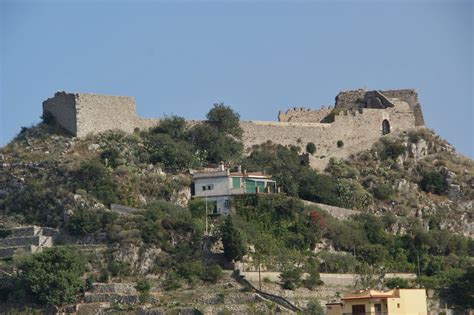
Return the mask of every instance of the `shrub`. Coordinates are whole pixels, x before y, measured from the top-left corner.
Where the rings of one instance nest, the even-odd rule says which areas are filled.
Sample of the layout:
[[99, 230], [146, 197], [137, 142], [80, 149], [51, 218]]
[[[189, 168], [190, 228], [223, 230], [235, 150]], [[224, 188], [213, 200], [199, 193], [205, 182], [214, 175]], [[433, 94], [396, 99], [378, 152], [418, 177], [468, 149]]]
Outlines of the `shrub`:
[[201, 277], [202, 273], [204, 272], [202, 263], [199, 261], [184, 261], [179, 264], [177, 270], [178, 275], [186, 279], [191, 280], [196, 277]]
[[430, 172], [424, 173], [422, 178], [420, 182], [420, 186], [423, 191], [437, 194], [441, 194], [445, 193], [447, 187], [447, 183], [443, 175], [440, 173], [436, 171], [432, 171]]
[[379, 184], [381, 185], [377, 185], [372, 191], [373, 194], [376, 199], [381, 200], [387, 200], [393, 195], [394, 191], [392, 187], [390, 185], [386, 184]]
[[103, 151], [100, 156], [106, 166], [110, 166], [114, 168], [118, 166], [119, 165], [118, 161], [120, 157], [120, 152], [115, 148], [110, 148]]
[[163, 283], [163, 287], [166, 291], [170, 291], [175, 290], [181, 287], [181, 281], [179, 276], [174, 272], [172, 271], [168, 273], [166, 278]]
[[29, 257], [18, 266], [19, 271], [17, 290], [23, 290], [38, 302], [42, 304], [60, 306], [71, 303], [76, 301], [79, 293], [83, 286], [83, 281], [81, 277], [85, 269], [85, 265], [81, 257], [70, 249], [62, 247], [54, 247], [46, 249], [42, 252]]
[[314, 154], [316, 151], [316, 146], [313, 142], [309, 142], [306, 146], [306, 149], [307, 153], [312, 154]]
[[90, 234], [96, 232], [101, 228], [100, 215], [96, 212], [92, 210], [83, 208], [80, 208], [75, 210], [72, 216], [70, 217], [66, 227], [71, 234], [76, 235], [85, 235]]
[[110, 272], [108, 270], [104, 269], [100, 272], [98, 279], [97, 280], [97, 281], [103, 283], [108, 283], [110, 279]]
[[111, 275], [115, 277], [119, 276], [121, 277], [125, 276], [129, 276], [131, 273], [130, 265], [128, 263], [124, 262], [119, 262], [114, 260], [109, 262], [108, 269], [110, 271]]
[[11, 235], [12, 234], [11, 230], [4, 229], [0, 229], [0, 238], [5, 238]]
[[204, 199], [202, 198], [197, 198], [195, 199], [191, 199], [188, 203], [188, 208], [190, 211], [193, 218], [204, 218], [205, 216], [206, 203]]
[[397, 277], [393, 278], [391, 278], [386, 281], [385, 284], [388, 288], [392, 289], [397, 288], [409, 288], [409, 284], [407, 280]]
[[220, 279], [222, 278], [223, 274], [222, 268], [218, 265], [216, 264], [212, 264], [214, 265], [206, 266], [204, 269], [201, 276], [201, 279], [208, 282], [215, 283]]
[[64, 211], [62, 203], [60, 201], [60, 193], [57, 189], [53, 190], [50, 183], [32, 180], [26, 182], [23, 189], [19, 189], [12, 193], [7, 195], [4, 201], [3, 205], [10, 213], [21, 214], [24, 218], [26, 223], [33, 224], [47, 225], [55, 227], [61, 224], [62, 220], [62, 216]]
[[139, 293], [139, 299], [141, 303], [146, 303], [149, 299], [150, 295], [150, 291], [152, 287], [152, 285], [150, 281], [144, 278], [138, 281], [135, 287], [135, 288]]
[[406, 149], [402, 143], [398, 141], [395, 141], [385, 138], [382, 141], [383, 145], [383, 149], [380, 153], [382, 161], [383, 160], [392, 159], [394, 160], [404, 153]]
[[340, 148], [344, 146], [344, 142], [342, 140], [338, 140], [337, 143], [337, 147]]
[[281, 272], [280, 277], [284, 289], [293, 290], [294, 290], [300, 286], [301, 284], [302, 269], [299, 267], [287, 267]]
[[303, 312], [304, 315], [324, 315], [325, 313], [318, 300], [316, 299], [312, 299], [307, 305], [304, 311]]
[[88, 161], [82, 162], [79, 169], [75, 172], [76, 188], [80, 188], [85, 190], [96, 197], [105, 204], [108, 205], [117, 201], [117, 185], [112, 179], [108, 170], [104, 165], [97, 160], [93, 159]]

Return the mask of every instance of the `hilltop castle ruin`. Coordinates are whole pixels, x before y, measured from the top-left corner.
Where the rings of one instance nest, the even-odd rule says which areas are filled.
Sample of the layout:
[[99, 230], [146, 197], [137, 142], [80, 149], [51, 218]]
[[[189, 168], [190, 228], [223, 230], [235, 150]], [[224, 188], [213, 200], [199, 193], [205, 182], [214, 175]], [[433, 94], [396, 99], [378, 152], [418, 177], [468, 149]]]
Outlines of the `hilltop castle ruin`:
[[[317, 149], [316, 153], [310, 156], [310, 166], [323, 169], [331, 157], [342, 158], [369, 148], [384, 134], [397, 133], [424, 126], [424, 120], [416, 91], [409, 89], [404, 90], [370, 91], [360, 89], [340, 92], [336, 97], [335, 106], [315, 110], [300, 108], [294, 108], [278, 114], [278, 121], [240, 121], [243, 132], [243, 143], [247, 149], [256, 144], [260, 144], [269, 140], [284, 145], [298, 145], [305, 149], [307, 143], [313, 142]], [[111, 130], [121, 130], [129, 133], [150, 128], [158, 123], [160, 119], [144, 119], [137, 116], [134, 99], [130, 97], [75, 93], [57, 92], [54, 97], [43, 102], [43, 112], [52, 114], [60, 125], [75, 136], [79, 137]]]

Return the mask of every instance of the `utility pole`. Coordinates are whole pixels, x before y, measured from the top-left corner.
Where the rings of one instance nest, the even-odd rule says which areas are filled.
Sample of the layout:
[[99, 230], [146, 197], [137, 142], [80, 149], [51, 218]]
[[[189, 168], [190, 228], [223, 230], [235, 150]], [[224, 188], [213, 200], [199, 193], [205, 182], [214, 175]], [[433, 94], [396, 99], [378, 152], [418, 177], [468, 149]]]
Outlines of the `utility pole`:
[[205, 236], [209, 235], [208, 234], [208, 205], [207, 194], [206, 192], [205, 199]]
[[418, 277], [419, 277], [421, 273], [420, 270], [420, 263], [419, 258], [419, 254], [417, 251], [417, 257], [418, 271]]

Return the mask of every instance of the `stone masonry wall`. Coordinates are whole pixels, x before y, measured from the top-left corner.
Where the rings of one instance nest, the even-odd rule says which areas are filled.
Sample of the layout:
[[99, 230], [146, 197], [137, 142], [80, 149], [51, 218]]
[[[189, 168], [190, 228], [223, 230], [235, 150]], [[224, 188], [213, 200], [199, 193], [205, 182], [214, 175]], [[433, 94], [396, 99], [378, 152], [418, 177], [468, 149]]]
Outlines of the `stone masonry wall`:
[[[327, 165], [330, 157], [343, 158], [369, 148], [382, 136], [382, 121], [386, 119], [390, 122], [392, 133], [396, 133], [414, 128], [415, 124], [415, 119], [409, 106], [406, 102], [397, 101], [393, 107], [385, 109], [363, 109], [362, 113], [356, 112], [336, 114], [334, 123], [303, 123], [281, 122], [262, 122], [254, 121], [240, 122], [244, 131], [243, 138], [244, 145], [247, 150], [256, 144], [260, 144], [269, 140], [282, 145], [295, 145], [299, 142], [304, 152], [307, 143], [312, 142], [316, 145], [317, 150], [315, 154], [310, 156], [310, 163], [312, 167], [322, 169]], [[345, 142], [343, 147], [337, 147], [338, 140]]]
[[114, 129], [121, 130], [128, 133], [132, 133], [135, 128], [143, 129], [144, 126], [153, 124], [153, 120], [139, 118], [136, 113], [135, 103], [132, 97], [114, 96], [108, 96], [93, 94], [75, 94], [76, 101], [77, 121], [77, 137], [83, 137], [90, 133], [97, 133]]
[[43, 111], [44, 113], [48, 112], [52, 114], [60, 125], [69, 132], [74, 135], [78, 134], [77, 133], [77, 129], [75, 96], [76, 95], [64, 92], [57, 92], [53, 98], [50, 98], [43, 102]]
[[134, 99], [130, 97], [93, 94], [57, 92], [54, 97], [43, 102], [43, 111], [52, 113], [58, 122], [63, 127], [77, 137], [84, 137], [91, 133], [98, 133], [110, 130], [120, 130], [129, 133], [133, 132], [137, 128], [141, 130], [147, 129], [157, 124], [159, 119], [144, 119], [137, 116]]
[[424, 120], [420, 104], [418, 99], [418, 95], [414, 89], [403, 89], [401, 90], [392, 90], [380, 91], [387, 97], [392, 98], [396, 98], [409, 104], [415, 116], [415, 126], [424, 126]]
[[[424, 124], [422, 115], [416, 92], [412, 90], [381, 91], [382, 95], [389, 99], [381, 98], [381, 105], [391, 105], [386, 108], [358, 108], [358, 110], [349, 110], [364, 101], [367, 91], [363, 90], [340, 92], [336, 98], [336, 106], [345, 109], [338, 113], [332, 123], [320, 123], [321, 119], [327, 115], [332, 109], [327, 107], [317, 111], [302, 109], [293, 109], [279, 115], [280, 122], [242, 121], [243, 137], [244, 146], [247, 150], [254, 145], [269, 141], [284, 145], [300, 145], [304, 152], [307, 144], [312, 141], [316, 146], [317, 150], [315, 154], [310, 156], [309, 160], [312, 167], [322, 169], [326, 166], [330, 157], [343, 158], [369, 148], [382, 136], [382, 123], [385, 119], [389, 121], [392, 133], [397, 133], [411, 129]], [[63, 127], [78, 137], [83, 137], [90, 133], [97, 133], [109, 130], [120, 130], [130, 133], [136, 129], [145, 130], [157, 124], [159, 119], [144, 119], [137, 116], [133, 98], [92, 94], [68, 94], [64, 92], [59, 92], [43, 103], [43, 109], [52, 113]], [[336, 147], [339, 140], [345, 144], [341, 147]], [[197, 122], [189, 121], [190, 127]]]
[[296, 108], [290, 109], [285, 112], [279, 112], [278, 117], [278, 122], [319, 122], [328, 115], [330, 114], [333, 109], [332, 107], [324, 108], [324, 107], [319, 110], [313, 110], [305, 108]]

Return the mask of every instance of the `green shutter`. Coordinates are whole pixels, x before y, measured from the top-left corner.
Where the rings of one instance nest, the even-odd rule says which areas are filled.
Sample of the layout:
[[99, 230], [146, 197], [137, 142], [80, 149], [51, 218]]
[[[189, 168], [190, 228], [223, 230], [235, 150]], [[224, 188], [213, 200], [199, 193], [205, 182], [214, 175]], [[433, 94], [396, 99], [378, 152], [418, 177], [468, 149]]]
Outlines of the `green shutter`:
[[256, 186], [255, 181], [247, 179], [245, 179], [245, 192], [248, 193], [255, 193], [255, 188]]
[[240, 177], [232, 177], [232, 185], [233, 189], [237, 189], [241, 187], [240, 181]]
[[268, 182], [267, 184], [269, 188], [269, 192], [271, 193], [275, 193], [276, 192], [275, 183], [273, 182]]
[[260, 193], [264, 193], [265, 191], [265, 183], [263, 182], [257, 182], [257, 186], [259, 190]]

